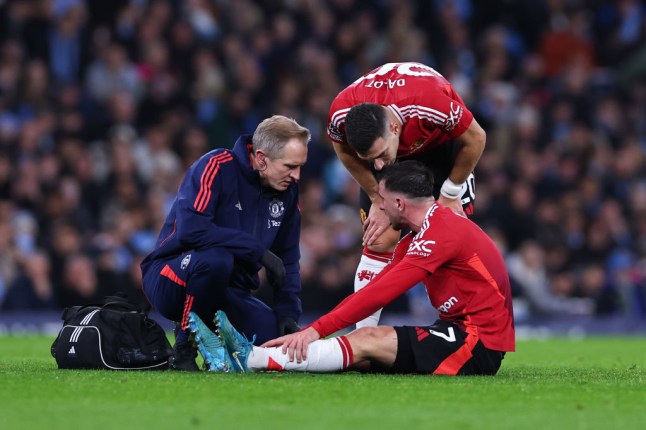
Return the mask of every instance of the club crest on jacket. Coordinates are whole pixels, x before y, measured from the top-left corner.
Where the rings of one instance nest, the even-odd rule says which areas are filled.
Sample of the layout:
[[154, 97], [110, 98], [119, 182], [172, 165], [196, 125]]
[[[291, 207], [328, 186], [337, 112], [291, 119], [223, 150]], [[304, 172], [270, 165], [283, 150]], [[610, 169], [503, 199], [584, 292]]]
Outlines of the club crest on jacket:
[[269, 204], [269, 211], [270, 215], [274, 218], [278, 218], [282, 216], [285, 210], [283, 202], [277, 198], [273, 198]]

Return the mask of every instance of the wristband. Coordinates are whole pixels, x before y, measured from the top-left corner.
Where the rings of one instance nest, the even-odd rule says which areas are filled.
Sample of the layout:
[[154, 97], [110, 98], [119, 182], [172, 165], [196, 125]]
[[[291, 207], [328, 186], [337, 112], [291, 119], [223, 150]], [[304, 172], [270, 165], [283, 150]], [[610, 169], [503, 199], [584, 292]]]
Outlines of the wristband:
[[448, 178], [444, 182], [442, 186], [440, 191], [441, 195], [451, 200], [456, 199], [460, 196], [461, 189], [463, 184], [456, 184]]

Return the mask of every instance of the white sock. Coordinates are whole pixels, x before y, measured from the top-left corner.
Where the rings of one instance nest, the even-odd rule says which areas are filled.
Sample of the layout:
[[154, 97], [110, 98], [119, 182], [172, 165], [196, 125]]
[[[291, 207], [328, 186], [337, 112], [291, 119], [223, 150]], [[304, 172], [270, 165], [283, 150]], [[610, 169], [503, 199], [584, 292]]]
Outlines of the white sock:
[[295, 360], [290, 362], [288, 354], [282, 354], [282, 347], [263, 348], [254, 346], [247, 360], [247, 365], [250, 371], [256, 372], [268, 370], [283, 371], [320, 372], [333, 372], [345, 369], [352, 364], [353, 360], [352, 350], [346, 336], [340, 336], [334, 338], [319, 340], [311, 343], [308, 348], [307, 359], [299, 363]]
[[[386, 261], [380, 260], [364, 254], [361, 259], [356, 271], [354, 282], [354, 292], [358, 291], [364, 287], [385, 268], [388, 263]], [[378, 325], [381, 312], [381, 309], [370, 316], [356, 323], [356, 328], [367, 327], [373, 327]]]

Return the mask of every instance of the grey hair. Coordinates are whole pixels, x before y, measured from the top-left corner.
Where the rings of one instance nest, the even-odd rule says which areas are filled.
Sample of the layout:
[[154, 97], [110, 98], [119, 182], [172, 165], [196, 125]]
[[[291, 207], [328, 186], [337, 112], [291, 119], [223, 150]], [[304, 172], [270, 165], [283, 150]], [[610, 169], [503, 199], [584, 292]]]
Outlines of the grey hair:
[[266, 152], [267, 156], [271, 158], [279, 158], [285, 145], [290, 139], [295, 138], [299, 139], [306, 146], [311, 138], [311, 134], [308, 129], [300, 125], [293, 119], [280, 115], [275, 115], [264, 120], [259, 124], [254, 133], [252, 139], [252, 150], [255, 151], [260, 149]]

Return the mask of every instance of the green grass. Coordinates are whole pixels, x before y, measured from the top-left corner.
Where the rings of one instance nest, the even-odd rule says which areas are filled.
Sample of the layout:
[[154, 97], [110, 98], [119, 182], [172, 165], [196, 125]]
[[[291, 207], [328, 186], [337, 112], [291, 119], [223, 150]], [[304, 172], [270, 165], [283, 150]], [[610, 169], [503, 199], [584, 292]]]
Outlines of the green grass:
[[43, 337], [0, 337], [0, 429], [140, 429], [144, 430], [185, 429], [233, 430], [242, 429], [514, 429], [646, 429], [646, 338], [596, 338], [573, 341], [562, 339], [518, 342], [518, 352], [508, 355], [497, 377], [448, 377], [365, 375], [354, 373], [326, 375], [276, 373], [258, 374], [193, 374], [170, 372], [65, 371], [57, 369], [49, 350], [52, 339]]

